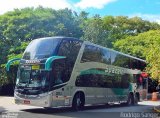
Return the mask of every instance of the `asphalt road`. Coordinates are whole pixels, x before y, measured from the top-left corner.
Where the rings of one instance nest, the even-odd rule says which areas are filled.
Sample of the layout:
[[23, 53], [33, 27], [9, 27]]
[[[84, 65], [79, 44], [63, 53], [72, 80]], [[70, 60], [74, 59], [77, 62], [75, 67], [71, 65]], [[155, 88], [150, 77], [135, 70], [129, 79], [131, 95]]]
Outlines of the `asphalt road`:
[[116, 105], [111, 105], [107, 106], [103, 105], [93, 106], [86, 106], [84, 110], [76, 112], [74, 111], [70, 108], [58, 108], [46, 109], [39, 107], [28, 106], [22, 105], [18, 105], [14, 104], [14, 102], [13, 97], [0, 97], [0, 113], [1, 113], [0, 117], [7, 118], [157, 118], [159, 117], [158, 114], [153, 111], [153, 107], [156, 106], [160, 105], [160, 101], [147, 101], [139, 102], [139, 104], [135, 106], [123, 106], [118, 104]]

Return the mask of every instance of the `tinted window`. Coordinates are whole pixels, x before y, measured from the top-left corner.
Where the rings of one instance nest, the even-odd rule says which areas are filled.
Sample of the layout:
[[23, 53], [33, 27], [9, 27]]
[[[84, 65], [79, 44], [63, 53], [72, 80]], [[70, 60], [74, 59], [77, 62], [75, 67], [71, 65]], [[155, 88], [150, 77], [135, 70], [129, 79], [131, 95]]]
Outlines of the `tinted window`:
[[128, 88], [129, 86], [129, 74], [124, 74], [123, 76], [122, 74], [121, 87], [122, 88]]
[[24, 59], [28, 60], [33, 59], [40, 59], [47, 58], [51, 56], [52, 56], [55, 51], [60, 40], [58, 39], [53, 39], [49, 38], [51, 39], [37, 39], [32, 41], [27, 47], [24, 53], [23, 58]]
[[66, 56], [68, 61], [71, 61], [69, 62], [74, 63], [76, 60], [78, 54], [81, 47], [82, 43], [81, 41], [71, 40], [63, 40], [59, 48], [58, 55], [61, 56]]
[[111, 51], [111, 63], [112, 65], [116, 65], [117, 62], [118, 64], [118, 57], [117, 59], [118, 54], [115, 52]]
[[55, 60], [52, 66], [52, 70], [50, 74], [50, 80], [51, 86], [63, 83], [68, 81], [69, 79], [69, 75], [67, 70], [66, 72], [66, 68], [65, 59], [57, 59], [59, 60]]
[[106, 75], [96, 74], [84, 74], [86, 75], [82, 75], [78, 76], [75, 84], [77, 85], [75, 86], [88, 87], [93, 87], [108, 88], [128, 88], [129, 86], [129, 79], [131, 79], [127, 77], [129, 77], [129, 75], [125, 75], [111, 74]]
[[134, 69], [138, 69], [143, 70], [145, 67], [145, 63], [136, 59], [134, 59], [125, 55], [121, 54], [117, 52], [102, 48], [101, 48], [94, 46], [90, 45], [86, 45], [82, 56], [81, 63], [86, 62], [98, 62], [116, 66], [125, 68]]
[[122, 75], [115, 74], [112, 81], [114, 87], [117, 88], [121, 88], [121, 83]]
[[63, 72], [64, 75], [66, 80], [64, 81], [68, 81], [71, 75], [75, 62], [77, 58], [77, 56], [81, 47], [82, 43], [81, 41], [73, 40], [63, 40], [62, 43], [61, 43], [58, 51], [58, 55], [61, 56], [66, 56], [65, 61], [65, 68]]
[[110, 64], [111, 64], [111, 58], [110, 51], [106, 49], [101, 49], [103, 61], [103, 63]]
[[130, 62], [130, 58], [126, 56], [120, 54], [116, 54], [115, 60], [113, 64], [112, 62], [113, 65], [126, 68], [129, 68]]
[[98, 82], [98, 75], [94, 74], [85, 74], [87, 75], [82, 75], [77, 78], [76, 82], [76, 86], [89, 87], [98, 87], [100, 82], [99, 80]]
[[135, 59], [131, 59], [131, 63], [130, 61], [131, 65], [130, 63], [132, 69], [137, 69], [138, 63], [139, 62]]
[[101, 49], [98, 47], [93, 46], [89, 45], [86, 45], [82, 56], [81, 62], [102, 62], [103, 61], [102, 52], [101, 54]]
[[145, 66], [146, 68], [146, 63], [141, 61], [136, 62], [139, 63], [137, 65], [137, 69], [144, 70]]
[[145, 66], [146, 68], [146, 63], [142, 61], [131, 58], [130, 61], [130, 67], [131, 69], [135, 69], [144, 70]]

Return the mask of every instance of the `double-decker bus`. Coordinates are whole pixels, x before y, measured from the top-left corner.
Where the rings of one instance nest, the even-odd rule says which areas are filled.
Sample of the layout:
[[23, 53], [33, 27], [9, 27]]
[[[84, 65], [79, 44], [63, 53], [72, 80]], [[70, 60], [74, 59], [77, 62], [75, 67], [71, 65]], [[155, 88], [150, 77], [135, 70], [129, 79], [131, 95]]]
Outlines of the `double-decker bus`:
[[80, 109], [84, 107], [84, 105], [102, 104], [113, 103], [117, 102], [131, 105], [137, 103], [140, 98], [140, 94], [137, 90], [137, 86], [136, 82], [138, 76], [144, 68], [145, 62], [144, 60], [119, 52], [94, 44], [87, 41], [82, 41], [75, 38], [67, 37], [47, 37], [33, 40], [28, 46], [24, 52], [23, 57], [20, 59], [16, 58], [8, 61], [6, 67], [8, 71], [12, 62], [19, 61], [19, 66], [17, 74], [16, 84], [14, 92], [15, 104], [22, 104], [45, 107], [45, 108], [52, 107], [67, 106], [71, 106], [75, 109]]

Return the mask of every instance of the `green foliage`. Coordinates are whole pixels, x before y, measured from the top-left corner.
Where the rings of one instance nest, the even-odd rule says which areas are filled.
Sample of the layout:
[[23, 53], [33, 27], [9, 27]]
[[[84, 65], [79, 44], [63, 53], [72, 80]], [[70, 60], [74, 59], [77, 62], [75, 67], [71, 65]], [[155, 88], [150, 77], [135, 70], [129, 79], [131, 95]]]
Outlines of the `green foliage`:
[[129, 36], [135, 36], [141, 33], [151, 30], [160, 29], [160, 25], [156, 23], [154, 23], [147, 21], [140, 19], [142, 18], [137, 17], [129, 18], [125, 16], [115, 16], [117, 17], [110, 16], [106, 16], [102, 18], [97, 15], [92, 18], [88, 19], [83, 28], [83, 32], [84, 34], [82, 38], [89, 41], [102, 45], [106, 47], [113, 48], [113, 43], [114, 43], [119, 40], [125, 38]]
[[149, 63], [147, 67], [147, 71], [151, 73], [151, 75], [153, 78], [157, 78], [160, 79], [160, 30], [154, 33], [154, 31], [151, 37], [150, 35], [151, 39], [152, 37], [153, 42], [150, 44], [148, 49], [146, 49], [145, 56], [146, 54], [146, 59], [148, 62]]
[[21, 58], [22, 56], [22, 54], [29, 43], [30, 42], [21, 42], [18, 44], [10, 47], [9, 53], [7, 57], [8, 57], [8, 60], [15, 58]]
[[7, 77], [7, 74], [4, 67], [3, 69], [1, 66], [0, 71], [0, 86], [4, 85], [5, 84], [9, 83], [9, 81]]
[[[16, 74], [18, 66], [18, 62], [14, 62], [11, 67], [11, 68], [10, 72], [6, 72], [6, 67], [5, 69], [6, 64], [4, 63], [5, 64], [1, 64], [0, 71], [0, 86], [8, 83], [13, 83], [13, 80], [15, 83]], [[28, 44], [28, 42], [21, 42], [18, 44], [10, 47], [10, 48], [8, 52], [8, 56], [7, 56], [5, 61], [8, 60], [15, 58], [20, 58], [22, 57], [22, 53], [23, 53], [25, 49]]]
[[159, 78], [160, 80], [160, 52], [160, 30], [153, 30], [146, 32], [142, 33], [137, 36], [130, 36], [120, 40], [115, 43], [114, 46], [116, 50], [119, 50], [125, 53], [130, 54], [137, 57], [144, 59], [147, 61], [148, 65], [146, 69], [146, 71], [150, 73], [153, 78]]
[[104, 29], [103, 27], [103, 23], [102, 19], [98, 16], [96, 16], [93, 18], [86, 21], [88, 22], [86, 22], [84, 27], [83, 28], [84, 35], [83, 35], [82, 39], [85, 40], [98, 44], [105, 46], [107, 46], [106, 42], [107, 43], [105, 40], [106, 40], [107, 33]]
[[0, 17], [1, 20], [0, 20], [3, 27], [2, 28], [2, 34], [6, 37], [4, 38], [9, 39], [11, 44], [15, 43], [15, 40], [28, 41], [29, 41], [36, 38], [52, 36], [59, 35], [71, 36], [76, 37], [80, 37], [81, 33], [82, 33], [79, 27], [79, 22], [75, 19], [76, 17], [72, 12], [72, 11], [68, 9], [60, 10], [56, 11], [52, 9], [40, 7], [36, 8], [37, 9], [29, 8], [22, 9], [20, 10], [18, 9], [12, 12], [7, 13]]

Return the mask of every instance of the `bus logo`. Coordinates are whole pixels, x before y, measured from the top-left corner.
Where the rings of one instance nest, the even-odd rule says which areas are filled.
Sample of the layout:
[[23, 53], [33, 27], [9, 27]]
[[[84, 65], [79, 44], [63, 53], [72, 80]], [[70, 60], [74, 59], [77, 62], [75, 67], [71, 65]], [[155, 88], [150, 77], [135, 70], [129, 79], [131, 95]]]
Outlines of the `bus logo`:
[[27, 65], [28, 64], [31, 64], [40, 63], [40, 60], [26, 60]]

